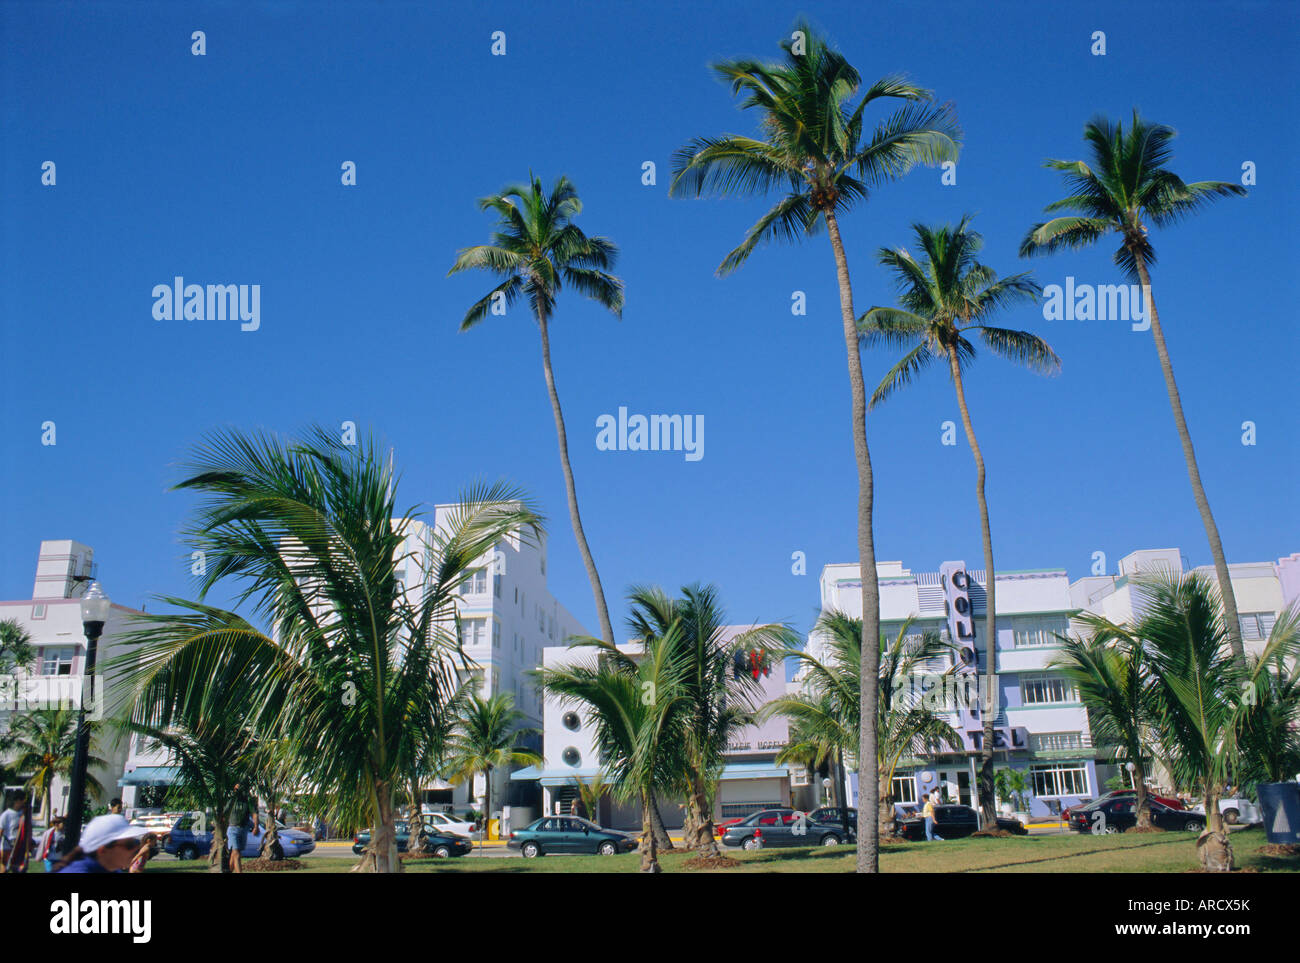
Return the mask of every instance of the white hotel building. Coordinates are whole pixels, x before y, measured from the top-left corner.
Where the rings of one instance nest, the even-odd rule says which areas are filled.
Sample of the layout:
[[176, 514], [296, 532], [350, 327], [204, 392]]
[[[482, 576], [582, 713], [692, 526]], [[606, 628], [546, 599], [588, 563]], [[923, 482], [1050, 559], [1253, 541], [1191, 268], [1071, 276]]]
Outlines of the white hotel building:
[[[1073, 616], [1086, 609], [1120, 623], [1134, 617], [1130, 576], [1144, 569], [1161, 567], [1180, 573], [1188, 568], [1178, 549], [1137, 551], [1120, 560], [1117, 575], [1085, 577], [1071, 583], [1064, 568], [997, 572], [997, 639], [994, 649], [999, 688], [999, 708], [995, 723], [997, 766], [1029, 771], [1032, 795], [1031, 814], [1041, 816], [1105, 792], [1105, 782], [1119, 771], [1106, 753], [1094, 749], [1087, 714], [1073, 685], [1049, 665], [1060, 649], [1056, 634], [1074, 631]], [[969, 670], [985, 671], [989, 652], [984, 632], [986, 574], [957, 562], [945, 562], [938, 571], [913, 573], [899, 562], [879, 562], [881, 633], [892, 640], [909, 617], [914, 620], [908, 634], [933, 631], [955, 644], [958, 652], [935, 660], [926, 673]], [[979, 806], [975, 776], [982, 737], [982, 721], [977, 708], [951, 712], [946, 719], [961, 735], [962, 749], [910, 760], [894, 775], [894, 796], [899, 803], [914, 802], [919, 794], [941, 784], [952, 801]], [[1247, 647], [1261, 645], [1279, 611], [1300, 596], [1300, 554], [1277, 561], [1229, 566]], [[838, 609], [858, 618], [862, 615], [858, 564], [827, 564], [821, 575], [822, 611]], [[818, 656], [825, 644], [816, 631], [809, 635], [809, 651]]]

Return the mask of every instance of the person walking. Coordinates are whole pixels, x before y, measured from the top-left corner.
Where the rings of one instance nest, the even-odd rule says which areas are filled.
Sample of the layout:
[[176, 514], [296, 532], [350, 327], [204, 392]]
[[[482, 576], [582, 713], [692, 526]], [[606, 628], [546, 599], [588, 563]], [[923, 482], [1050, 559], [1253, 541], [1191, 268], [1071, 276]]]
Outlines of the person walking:
[[50, 824], [42, 836], [38, 849], [37, 857], [43, 861], [46, 872], [52, 872], [63, 842], [63, 829], [64, 821], [62, 816], [53, 816]]
[[0, 817], [0, 866], [5, 873], [26, 873], [31, 840], [30, 811], [27, 792], [20, 789], [14, 796], [9, 806]]
[[939, 797], [937, 789], [926, 797], [926, 801], [923, 812], [926, 841], [943, 841], [942, 837], [935, 835], [934, 831], [935, 819], [935, 810], [936, 802]]
[[231, 873], [242, 873], [242, 851], [247, 844], [249, 829], [250, 809], [251, 811], [251, 827], [254, 834], [259, 830], [258, 815], [253, 801], [241, 782], [236, 782], [232, 790], [232, 803], [230, 813], [230, 820], [227, 830], [227, 843], [229, 850], [229, 864]]
[[111, 813], [96, 817], [87, 824], [82, 833], [80, 844], [62, 858], [54, 867], [53, 873], [120, 873], [128, 867], [139, 850], [139, 840], [149, 832], [144, 826], [132, 826], [123, 815]]
[[131, 861], [128, 872], [134, 874], [144, 872], [145, 864], [156, 855], [159, 849], [159, 840], [157, 834], [149, 833], [142, 838], [141, 843]]

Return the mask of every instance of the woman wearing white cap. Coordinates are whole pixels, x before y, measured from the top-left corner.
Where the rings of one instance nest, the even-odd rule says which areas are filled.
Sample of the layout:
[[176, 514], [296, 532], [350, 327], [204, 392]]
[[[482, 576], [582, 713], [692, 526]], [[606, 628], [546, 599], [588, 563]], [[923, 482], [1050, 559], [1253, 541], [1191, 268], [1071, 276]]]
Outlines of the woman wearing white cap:
[[84, 827], [80, 840], [80, 845], [70, 852], [52, 870], [58, 873], [102, 873], [119, 872], [127, 869], [139, 848], [139, 840], [149, 832], [147, 828], [130, 824], [123, 815], [112, 813], [95, 817]]

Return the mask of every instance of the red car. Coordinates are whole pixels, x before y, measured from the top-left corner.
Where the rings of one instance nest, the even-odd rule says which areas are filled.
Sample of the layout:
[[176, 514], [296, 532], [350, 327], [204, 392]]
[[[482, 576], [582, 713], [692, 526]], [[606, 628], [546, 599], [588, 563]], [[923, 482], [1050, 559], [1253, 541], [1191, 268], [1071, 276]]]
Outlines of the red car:
[[[1102, 801], [1127, 797], [1137, 797], [1134, 789], [1122, 789], [1107, 793], [1098, 800], [1083, 802], [1069, 808], [1062, 810], [1060, 817], [1062, 821], [1069, 822], [1072, 812], [1096, 801]], [[1178, 799], [1156, 795], [1148, 791], [1147, 795], [1148, 799], [1158, 802], [1168, 808], [1175, 810], [1183, 810], [1184, 806]]]

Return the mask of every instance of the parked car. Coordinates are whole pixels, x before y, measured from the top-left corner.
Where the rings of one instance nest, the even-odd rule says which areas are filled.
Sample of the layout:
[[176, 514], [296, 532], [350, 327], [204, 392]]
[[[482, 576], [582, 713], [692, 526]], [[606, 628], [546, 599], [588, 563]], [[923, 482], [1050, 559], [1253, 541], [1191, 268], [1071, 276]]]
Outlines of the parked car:
[[[1109, 792], [1095, 800], [1086, 801], [1062, 810], [1060, 817], [1062, 821], [1069, 822], [1073, 811], [1097, 802], [1120, 798], [1128, 798], [1136, 801], [1136, 791], [1132, 789], [1122, 789]], [[1170, 809], [1181, 810], [1185, 808], [1179, 799], [1161, 796], [1148, 792], [1148, 798]]]
[[[815, 822], [837, 825], [843, 825], [842, 812], [841, 808], [837, 806], [823, 806], [808, 812], [808, 819]], [[856, 830], [858, 818], [857, 808], [849, 807], [847, 813], [847, 821], [850, 828]]]
[[[1232, 825], [1241, 823], [1252, 825], [1262, 821], [1262, 815], [1256, 805], [1249, 798], [1238, 796], [1219, 799], [1219, 809], [1225, 823]], [[1194, 806], [1191, 811], [1205, 814], [1204, 801]]]
[[760, 811], [727, 826], [721, 840], [723, 845], [740, 847], [750, 850], [773, 846], [832, 846], [845, 842], [856, 843], [855, 826], [851, 825], [846, 838], [842, 825], [814, 820], [811, 816], [791, 809], [770, 809]]
[[[163, 843], [163, 849], [183, 860], [195, 859], [210, 852], [213, 840], [212, 830], [196, 831], [192, 814], [184, 814], [175, 821]], [[286, 858], [294, 858], [306, 855], [315, 849], [316, 844], [311, 835], [285, 826], [277, 821], [278, 837]], [[243, 858], [256, 858], [260, 853], [266, 827], [265, 819], [260, 819], [257, 832], [249, 831], [246, 844], [240, 853]]]
[[[443, 858], [448, 858], [466, 855], [473, 850], [473, 842], [466, 836], [446, 831], [429, 821], [426, 814], [425, 824], [426, 836], [423, 853]], [[409, 844], [409, 824], [405, 821], [399, 821], [395, 827], [396, 844], [399, 852], [406, 852]], [[353, 854], [361, 855], [371, 839], [371, 833], [369, 829], [360, 831], [355, 834], [352, 848]]]
[[507, 844], [508, 848], [519, 850], [524, 857], [533, 858], [546, 854], [587, 853], [606, 855], [628, 852], [637, 847], [638, 837], [633, 834], [603, 828], [584, 818], [572, 816], [548, 816], [536, 820], [523, 829], [511, 832]]
[[[1136, 799], [1131, 795], [1127, 797], [1104, 798], [1081, 807], [1075, 807], [1069, 817], [1070, 828], [1079, 833], [1109, 834], [1122, 832], [1137, 824]], [[1152, 823], [1160, 829], [1176, 831], [1200, 832], [1205, 826], [1204, 814], [1170, 807], [1152, 799], [1150, 805]]]
[[[934, 834], [946, 840], [968, 837], [979, 829], [979, 815], [973, 807], [959, 804], [940, 804], [934, 807]], [[905, 816], [897, 816], [895, 820], [895, 834], [909, 840], [920, 841], [925, 839], [925, 826], [922, 814], [918, 809]], [[1028, 830], [1021, 821], [1013, 817], [996, 817], [996, 828], [1017, 835], [1026, 835]]]
[[431, 826], [441, 831], [448, 832], [472, 838], [476, 830], [475, 824], [447, 813], [439, 812], [427, 812], [422, 815], [427, 826]]

